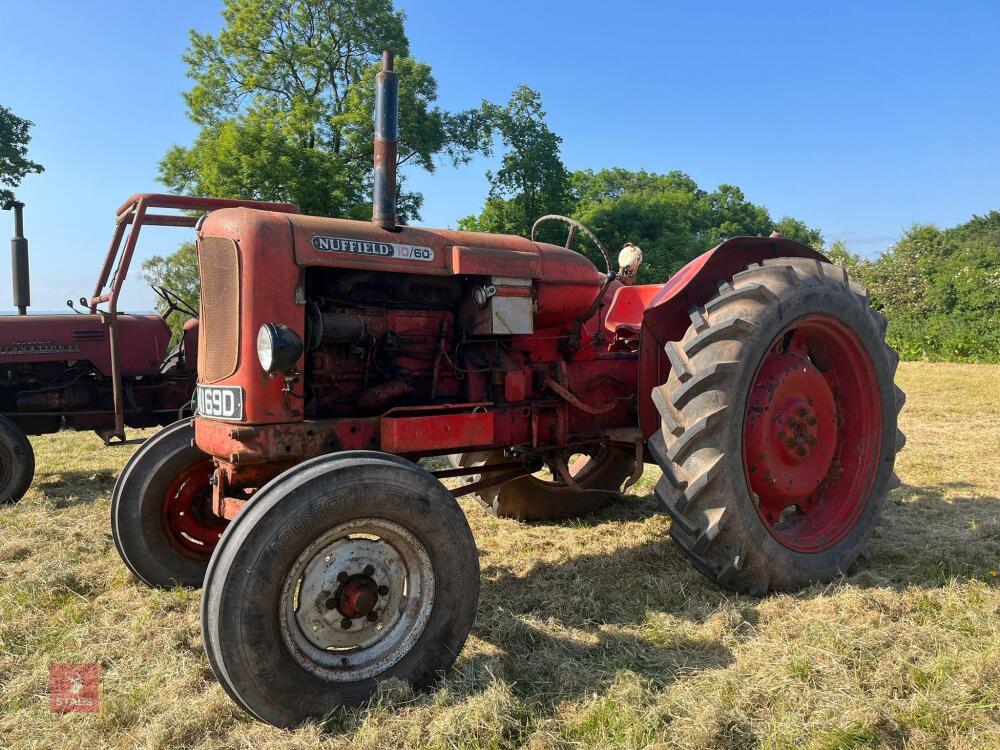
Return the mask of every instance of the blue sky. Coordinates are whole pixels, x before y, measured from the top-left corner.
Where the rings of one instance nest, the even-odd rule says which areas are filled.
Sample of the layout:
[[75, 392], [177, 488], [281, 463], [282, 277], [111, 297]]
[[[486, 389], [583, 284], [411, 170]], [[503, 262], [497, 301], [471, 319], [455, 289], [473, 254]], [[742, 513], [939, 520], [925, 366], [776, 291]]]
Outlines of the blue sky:
[[[430, 64], [438, 80], [440, 105], [451, 110], [475, 106], [483, 98], [501, 101], [521, 82], [542, 91], [551, 127], [564, 138], [563, 157], [569, 169], [617, 166], [657, 171], [684, 170], [706, 188], [733, 182], [777, 217], [791, 213], [864, 254], [878, 253], [914, 221], [951, 225], [1000, 206], [1000, 4], [992, 2], [881, 3], [556, 1], [452, 2], [424, 0], [396, 3], [405, 10], [412, 53]], [[21, 189], [32, 253], [33, 308], [58, 310], [67, 298], [89, 294], [112, 229], [114, 210], [130, 193], [162, 189], [156, 182], [156, 163], [172, 143], [190, 143], [196, 131], [186, 119], [180, 94], [188, 86], [181, 57], [190, 27], [212, 32], [220, 23], [216, 2], [0, 2], [0, 103], [35, 122], [31, 154], [47, 171], [27, 179]], [[425, 193], [423, 225], [448, 226], [482, 206], [490, 162], [481, 158], [458, 170], [443, 164], [434, 175], [411, 171], [408, 185]], [[128, 285], [125, 306], [149, 310], [153, 299], [136, 272]], [[140, 256], [170, 250], [182, 232], [149, 235]], [[0, 310], [10, 306], [9, 270], [5, 252], [0, 259]], [[10, 235], [10, 215], [0, 213], [0, 240]]]

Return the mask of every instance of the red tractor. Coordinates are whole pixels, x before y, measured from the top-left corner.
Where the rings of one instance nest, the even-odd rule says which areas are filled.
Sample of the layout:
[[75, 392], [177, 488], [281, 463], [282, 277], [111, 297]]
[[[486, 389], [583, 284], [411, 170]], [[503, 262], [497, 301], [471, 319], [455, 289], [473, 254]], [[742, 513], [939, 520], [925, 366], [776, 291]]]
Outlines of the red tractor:
[[[664, 284], [633, 285], [641, 252], [626, 245], [617, 272], [594, 235], [573, 220], [552, 216], [595, 242], [609, 266], [604, 272], [567, 247], [516, 237], [398, 226], [395, 219], [396, 77], [388, 55], [378, 81], [374, 223], [237, 208], [211, 212], [197, 232], [202, 292], [196, 416], [163, 430], [136, 453], [118, 480], [113, 499], [114, 539], [127, 566], [149, 585], [203, 585], [202, 622], [205, 647], [217, 678], [236, 702], [261, 720], [285, 727], [370, 698], [378, 680], [392, 677], [423, 687], [452, 664], [469, 634], [477, 608], [479, 568], [476, 544], [455, 497], [474, 494], [490, 513], [530, 520], [560, 518], [597, 509], [653, 462], [663, 471], [655, 490], [672, 519], [671, 537], [698, 570], [722, 587], [753, 594], [796, 588], [843, 574], [865, 552], [887, 491], [898, 484], [892, 464], [904, 441], [895, 424], [904, 397], [893, 381], [898, 356], [884, 343], [885, 319], [870, 308], [866, 292], [815, 250], [779, 236], [733, 238], [695, 259]], [[417, 459], [448, 454], [452, 467], [428, 471]], [[453, 490], [439, 480], [462, 478]]]
[[[125, 439], [125, 429], [168, 425], [190, 410], [196, 370], [198, 321], [196, 311], [188, 309], [175, 293], [159, 286], [153, 289], [167, 304], [163, 314], [132, 315], [117, 312], [117, 301], [143, 226], [194, 227], [204, 211], [246, 205], [277, 212], [297, 212], [292, 205], [147, 194], [134, 195], [117, 210], [115, 233], [92, 297], [79, 300], [87, 312], [57, 315], [26, 315], [30, 302], [27, 241], [24, 236], [22, 204], [11, 200], [2, 207], [14, 211], [15, 227], [12, 243], [13, 299], [19, 315], [0, 317], [0, 503], [18, 501], [31, 485], [36, 460], [27, 436], [55, 432], [62, 428], [96, 431], [106, 442]], [[191, 315], [180, 341], [170, 349], [171, 333], [165, 319], [175, 309]], [[188, 214], [152, 213], [150, 209], [182, 210]]]

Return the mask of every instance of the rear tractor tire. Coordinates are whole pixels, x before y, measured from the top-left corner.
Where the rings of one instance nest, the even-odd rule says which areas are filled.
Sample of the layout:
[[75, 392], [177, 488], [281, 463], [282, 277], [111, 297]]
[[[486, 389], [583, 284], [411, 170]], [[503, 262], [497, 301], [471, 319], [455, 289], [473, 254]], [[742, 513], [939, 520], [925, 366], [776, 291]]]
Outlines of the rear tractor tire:
[[289, 469], [262, 488], [231, 524], [210, 562], [202, 600], [203, 639], [210, 663], [223, 688], [248, 713], [275, 726], [290, 727], [327, 715], [339, 706], [363, 704], [374, 694], [379, 681], [395, 677], [419, 689], [427, 686], [454, 663], [471, 629], [477, 607], [479, 588], [478, 554], [467, 521], [452, 494], [424, 469], [396, 457], [367, 450], [325, 455]]
[[[551, 521], [579, 517], [596, 512], [618, 497], [621, 486], [631, 474], [634, 466], [634, 457], [626, 455], [610, 445], [599, 443], [582, 450], [568, 450], [563, 458], [569, 475], [577, 487], [572, 487], [562, 480], [554, 467], [548, 467], [548, 478], [531, 475], [518, 478], [499, 485], [484, 488], [473, 494], [490, 515], [524, 521]], [[477, 467], [512, 461], [501, 450], [461, 454], [452, 454], [449, 458], [454, 467]], [[472, 483], [491, 476], [474, 474], [462, 479], [466, 483]]]
[[152, 587], [188, 586], [196, 588], [201, 587], [209, 560], [227, 524], [226, 520], [214, 515], [211, 510], [212, 492], [210, 481], [214, 468], [211, 458], [194, 446], [194, 425], [190, 417], [165, 428], [144, 443], [133, 455], [118, 478], [112, 496], [112, 534], [120, 556], [136, 577]]
[[22, 498], [32, 483], [35, 469], [35, 457], [31, 443], [22, 429], [8, 418], [0, 416], [0, 504], [14, 504]]
[[666, 382], [652, 391], [663, 428], [650, 439], [649, 447], [664, 473], [655, 490], [672, 518], [671, 536], [699, 571], [723, 587], [759, 596], [771, 590], [787, 591], [845, 574], [859, 556], [865, 556], [887, 492], [900, 484], [893, 470], [895, 456], [906, 441], [897, 428], [897, 414], [904, 402], [904, 393], [893, 384], [899, 356], [884, 343], [886, 319], [870, 307], [867, 293], [838, 266], [813, 260], [780, 257], [740, 272], [703, 306], [690, 310], [691, 324], [683, 338], [664, 347], [672, 368]]

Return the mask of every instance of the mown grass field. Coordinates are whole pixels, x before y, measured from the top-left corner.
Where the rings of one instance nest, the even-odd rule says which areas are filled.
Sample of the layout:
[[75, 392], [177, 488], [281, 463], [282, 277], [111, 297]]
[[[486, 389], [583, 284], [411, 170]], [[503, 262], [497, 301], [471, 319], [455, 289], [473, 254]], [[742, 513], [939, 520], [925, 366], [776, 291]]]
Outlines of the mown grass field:
[[[632, 495], [595, 518], [568, 524], [528, 526], [487, 517], [464, 500], [481, 550], [483, 584], [477, 624], [454, 672], [430, 694], [414, 695], [392, 684], [366, 709], [345, 710], [321, 724], [286, 733], [254, 722], [238, 711], [215, 681], [202, 650], [195, 590], [152, 591], [133, 580], [117, 557], [108, 527], [109, 499], [114, 477], [134, 447], [105, 449], [95, 435], [67, 433], [35, 440], [39, 468], [34, 488], [19, 506], [0, 509], [0, 748], [484, 748], [1000, 748], [1000, 366], [902, 364], [897, 379], [909, 396], [901, 424], [909, 439], [897, 466], [904, 485], [887, 502], [887, 525], [873, 544], [873, 558], [843, 580], [790, 595], [756, 599], [730, 595], [711, 586], [690, 568], [666, 537], [669, 524], [650, 495], [655, 475], [651, 469]], [[101, 667], [101, 713], [55, 715], [48, 711], [49, 668], [51, 662], [98, 662]]]

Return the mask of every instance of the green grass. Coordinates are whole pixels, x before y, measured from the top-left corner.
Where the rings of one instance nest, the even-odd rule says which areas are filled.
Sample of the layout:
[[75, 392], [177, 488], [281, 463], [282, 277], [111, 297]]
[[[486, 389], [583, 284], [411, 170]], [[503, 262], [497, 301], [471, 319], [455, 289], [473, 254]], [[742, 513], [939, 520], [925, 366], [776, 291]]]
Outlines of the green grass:
[[[116, 556], [107, 519], [113, 479], [135, 446], [104, 448], [95, 435], [67, 433], [35, 439], [39, 470], [32, 492], [17, 506], [0, 509], [0, 747], [21, 748], [442, 748], [790, 748], [1000, 748], [1000, 366], [907, 364], [897, 378], [910, 397], [901, 422], [909, 441], [897, 464], [904, 485], [889, 498], [886, 525], [873, 545], [873, 558], [841, 580], [793, 594], [754, 599], [716, 590], [691, 569], [667, 538], [669, 524], [650, 495], [656, 475], [651, 469], [627, 500], [583, 522], [531, 526], [489, 518], [463, 500], [481, 549], [483, 584], [477, 624], [454, 672], [431, 693], [414, 695], [403, 685], [387, 683], [367, 708], [340, 711], [325, 722], [288, 733], [254, 722], [240, 712], [217, 685], [202, 651], [197, 591], [151, 591], [134, 581]], [[101, 713], [57, 715], [48, 712], [48, 669], [51, 662], [98, 662], [102, 669]]]

